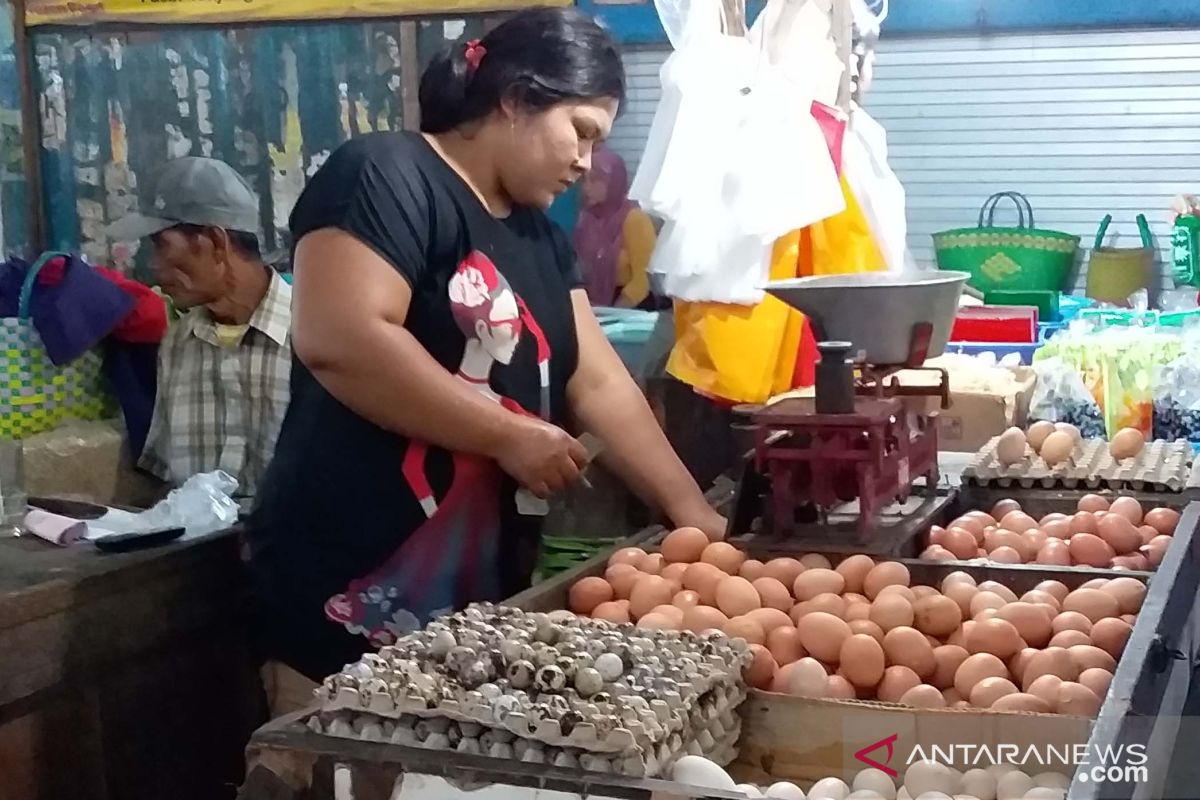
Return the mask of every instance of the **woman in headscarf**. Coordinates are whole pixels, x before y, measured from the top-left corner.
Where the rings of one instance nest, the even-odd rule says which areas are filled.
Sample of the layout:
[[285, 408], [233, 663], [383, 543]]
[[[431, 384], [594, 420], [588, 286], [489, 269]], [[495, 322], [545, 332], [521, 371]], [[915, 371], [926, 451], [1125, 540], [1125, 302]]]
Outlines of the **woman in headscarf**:
[[582, 181], [583, 206], [575, 229], [574, 242], [589, 298], [593, 305], [655, 310], [658, 306], [650, 288], [647, 267], [656, 242], [656, 233], [652, 220], [627, 196], [629, 184], [626, 164], [620, 156], [604, 147], [593, 151], [591, 170]]

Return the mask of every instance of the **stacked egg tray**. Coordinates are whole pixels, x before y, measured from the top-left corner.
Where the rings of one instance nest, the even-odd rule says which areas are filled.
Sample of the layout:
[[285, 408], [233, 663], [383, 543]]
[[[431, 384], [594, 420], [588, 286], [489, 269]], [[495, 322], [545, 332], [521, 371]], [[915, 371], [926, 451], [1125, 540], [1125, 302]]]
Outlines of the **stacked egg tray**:
[[569, 612], [531, 613], [504, 607], [478, 605], [439, 620], [331, 676], [315, 691], [322, 708], [306, 721], [312, 731], [331, 735], [501, 758], [638, 777], [659, 776], [683, 755], [700, 755], [722, 764], [734, 760], [741, 723], [736, 711], [747, 696], [741, 673], [751, 657], [745, 643], [716, 633], [701, 637], [687, 632], [649, 631], [575, 616]]
[[1076, 446], [1071, 458], [1053, 468], [1029, 448], [1022, 462], [1006, 466], [999, 461], [997, 454], [999, 437], [994, 437], [972, 460], [962, 473], [962, 485], [986, 488], [1026, 488], [1107, 490], [1177, 493], [1200, 486], [1200, 463], [1195, 463], [1192, 448], [1187, 442], [1169, 442], [1160, 440], [1148, 443], [1138, 456], [1118, 461], [1111, 456], [1106, 440], [1086, 440]]

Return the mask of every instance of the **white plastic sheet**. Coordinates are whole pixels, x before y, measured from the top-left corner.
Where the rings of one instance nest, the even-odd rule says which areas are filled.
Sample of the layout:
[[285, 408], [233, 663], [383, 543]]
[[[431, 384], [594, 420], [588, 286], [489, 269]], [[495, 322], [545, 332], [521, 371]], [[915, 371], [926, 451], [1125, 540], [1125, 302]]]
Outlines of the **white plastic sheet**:
[[855, 106], [852, 111], [843, 150], [843, 169], [849, 185], [863, 212], [875, 241], [885, 259], [889, 271], [898, 272], [919, 269], [907, 245], [906, 194], [903, 185], [888, 164], [886, 130], [863, 109]]
[[237, 480], [222, 470], [193, 476], [150, 509], [139, 513], [134, 513], [113, 509], [97, 520], [89, 521], [87, 539], [96, 539], [115, 534], [140, 533], [162, 528], [185, 527], [184, 540], [230, 528], [239, 518], [239, 505], [232, 497], [238, 486]]

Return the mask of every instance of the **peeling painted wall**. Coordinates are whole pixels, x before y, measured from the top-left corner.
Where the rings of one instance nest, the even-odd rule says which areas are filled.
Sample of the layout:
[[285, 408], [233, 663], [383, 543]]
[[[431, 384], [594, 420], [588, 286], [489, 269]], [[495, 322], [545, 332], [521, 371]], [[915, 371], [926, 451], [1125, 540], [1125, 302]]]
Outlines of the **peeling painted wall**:
[[24, 163], [19, 83], [15, 46], [14, 8], [10, 0], [0, 0], [0, 261], [4, 254], [23, 251], [29, 245], [30, 231], [29, 211], [27, 203], [26, 167]]
[[[286, 219], [306, 180], [341, 142], [363, 132], [400, 129], [405, 123], [405, 86], [409, 86], [408, 108], [415, 108], [415, 75], [406, 75], [406, 65], [423, 64], [450, 39], [481, 35], [488, 20], [478, 16], [470, 19], [247, 26], [215, 29], [179, 28], [96, 33], [68, 30], [31, 36], [39, 104], [44, 203], [50, 245], [60, 249], [81, 250], [90, 258], [145, 277], [145, 258], [136, 244], [109, 242], [103, 228], [149, 195], [164, 161], [186, 155], [206, 155], [230, 162], [247, 178], [260, 197], [262, 241], [266, 252], [286, 247]], [[416, 56], [404, 51], [402, 25], [411, 25], [407, 39]]]

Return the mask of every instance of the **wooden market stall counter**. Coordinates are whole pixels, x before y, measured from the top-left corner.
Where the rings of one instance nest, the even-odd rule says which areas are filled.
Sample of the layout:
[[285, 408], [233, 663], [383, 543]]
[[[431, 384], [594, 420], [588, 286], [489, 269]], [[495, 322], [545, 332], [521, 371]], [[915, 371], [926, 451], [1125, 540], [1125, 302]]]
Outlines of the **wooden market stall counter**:
[[87, 544], [61, 549], [33, 537], [0, 539], [0, 800], [115, 800], [119, 798], [230, 798], [241, 777], [243, 744], [261, 717], [261, 689], [250, 656], [245, 625], [246, 597], [237, 531], [227, 531], [191, 541], [123, 554], [104, 554]]

